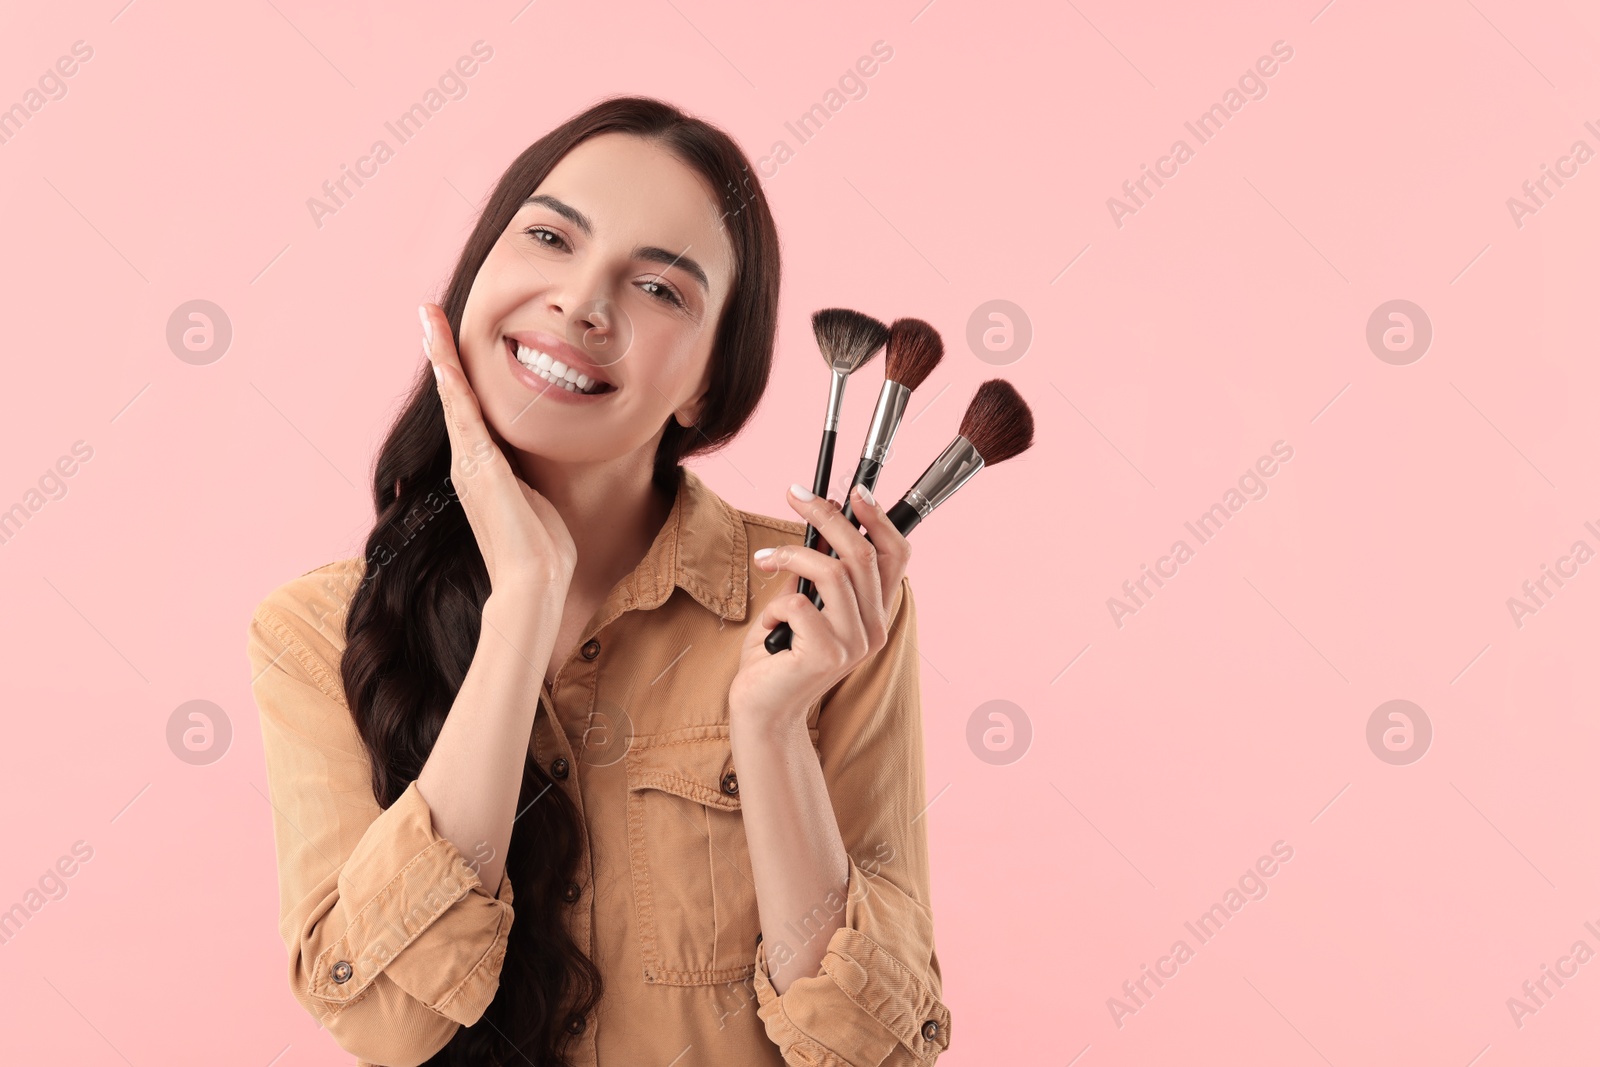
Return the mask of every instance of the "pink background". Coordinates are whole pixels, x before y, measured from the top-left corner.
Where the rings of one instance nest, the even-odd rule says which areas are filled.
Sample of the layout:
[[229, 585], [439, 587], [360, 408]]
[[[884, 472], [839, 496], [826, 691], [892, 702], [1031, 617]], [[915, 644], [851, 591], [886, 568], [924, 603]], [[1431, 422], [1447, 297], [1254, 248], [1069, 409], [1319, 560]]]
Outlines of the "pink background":
[[[1505, 203], [1581, 139], [1600, 150], [1600, 16], [1576, 2], [1123, 4], [747, 5], [697, 0], [627, 4], [346, 5], [111, 1], [16, 7], [0, 40], [0, 106], [16, 101], [80, 39], [94, 54], [0, 151], [9, 367], [0, 508], [20, 502], [76, 440], [94, 452], [0, 552], [7, 719], [0, 909], [18, 902], [77, 840], [94, 854], [0, 952], [5, 1063], [294, 1065], [350, 1062], [287, 992], [264, 770], [243, 645], [249, 609], [275, 584], [359, 549], [370, 511], [365, 474], [397, 401], [420, 365], [416, 303], [437, 296], [482, 197], [515, 154], [560, 121], [611, 92], [657, 94], [725, 127], [760, 161], [785, 139], [794, 157], [764, 170], [787, 252], [779, 362], [767, 404], [735, 447], [696, 466], [735, 505], [787, 517], [783, 486], [809, 477], [825, 387], [807, 317], [824, 305], [930, 320], [950, 353], [913, 402], [879, 495], [897, 497], [950, 437], [976, 384], [1002, 374], [1030, 401], [1039, 427], [1033, 451], [983, 473], [915, 534], [938, 949], [954, 1025], [948, 1063], [1564, 1064], [1593, 1053], [1600, 961], [1591, 960], [1519, 1027], [1506, 1002], [1600, 925], [1594, 786], [1600, 562], [1590, 561], [1519, 628], [1506, 602], [1580, 540], [1600, 550], [1592, 303], [1600, 162], [1590, 161], [1519, 228]], [[335, 215], [316, 227], [305, 204], [480, 38], [494, 58]], [[174, 709], [199, 698], [221, 707], [234, 733], [224, 757], [199, 767], [176, 758], [165, 737]], [[1395, 298], [1421, 306], [1435, 335], [1422, 359], [1394, 366], [1367, 346], [1368, 317]], [[178, 360], [164, 336], [174, 308], [213, 300], [233, 324], [231, 347], [205, 366]], [[1434, 731], [1423, 759], [1396, 766], [1368, 747], [1367, 720], [1393, 698], [1418, 704]], [[1294, 454], [1207, 545], [1184, 530], [1280, 439]], [[1207, 945], [1184, 929], [1281, 840], [1294, 854]], [[894, 54], [806, 145], [786, 129], [881, 39]], [[1294, 51], [1209, 144], [1185, 130], [1279, 40]], [[1011, 300], [1032, 324], [1032, 345], [981, 360], [965, 340], [975, 310]], [[1119, 628], [1106, 603], [1182, 537], [1196, 554]], [[1181, 137], [1195, 154], [1119, 228], [1106, 203]], [[1182, 937], [1195, 955], [1119, 1026], [1106, 1003]], [[1009, 754], [969, 746], [968, 721], [994, 699], [1017, 705]], [[848, 473], [881, 377], [881, 361], [850, 389], [840, 447]]]

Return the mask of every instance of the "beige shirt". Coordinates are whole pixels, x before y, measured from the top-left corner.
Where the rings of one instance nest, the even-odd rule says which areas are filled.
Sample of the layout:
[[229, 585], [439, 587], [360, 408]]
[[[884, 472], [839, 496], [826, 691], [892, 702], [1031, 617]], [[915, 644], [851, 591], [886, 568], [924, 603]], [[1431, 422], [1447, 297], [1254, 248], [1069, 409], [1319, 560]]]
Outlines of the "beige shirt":
[[[804, 524], [736, 510], [683, 467], [677, 496], [661, 532], [635, 571], [613, 588], [568, 659], [539, 694], [530, 748], [581, 813], [586, 842], [576, 898], [559, 916], [604, 976], [603, 1000], [582, 1026], [574, 1062], [602, 1067], [790, 1064], [814, 1067], [931, 1065], [952, 1037], [933, 937], [915, 607], [907, 579], [886, 645], [810, 706], [807, 722], [850, 861], [847, 895], [831, 897], [764, 944], [730, 744], [727, 698], [744, 633], [791, 576], [764, 576], [749, 564], [755, 549], [802, 542]], [[481, 1016], [495, 996], [512, 921], [547, 921], [548, 916], [514, 916], [510, 877], [491, 894], [458, 847], [438, 834], [414, 780], [386, 811], [373, 800], [368, 758], [344, 699], [339, 671], [346, 604], [365, 571], [359, 557], [318, 567], [272, 591], [254, 611], [247, 642], [268, 770], [279, 874], [280, 924], [292, 994], [362, 1066], [419, 1064]], [[843, 909], [843, 925], [830, 936], [819, 973], [794, 979], [780, 997], [770, 982], [768, 952], [781, 963]]]

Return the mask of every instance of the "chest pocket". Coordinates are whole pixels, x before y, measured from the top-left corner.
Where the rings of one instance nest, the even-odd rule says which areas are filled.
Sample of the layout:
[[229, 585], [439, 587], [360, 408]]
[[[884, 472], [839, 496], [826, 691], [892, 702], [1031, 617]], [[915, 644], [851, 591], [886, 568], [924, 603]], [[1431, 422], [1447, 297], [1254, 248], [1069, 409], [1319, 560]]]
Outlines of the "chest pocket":
[[[626, 755], [628, 845], [645, 982], [671, 985], [708, 985], [743, 980], [753, 975], [759, 923], [756, 892], [728, 726], [724, 723], [634, 737]], [[817, 730], [811, 729], [812, 744], [817, 745]]]

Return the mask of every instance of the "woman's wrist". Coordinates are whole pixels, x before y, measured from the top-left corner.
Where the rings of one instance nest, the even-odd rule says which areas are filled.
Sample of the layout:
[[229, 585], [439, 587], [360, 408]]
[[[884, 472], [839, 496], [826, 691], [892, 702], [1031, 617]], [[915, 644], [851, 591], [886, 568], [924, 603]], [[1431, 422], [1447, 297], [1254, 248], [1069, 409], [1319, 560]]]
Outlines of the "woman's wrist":
[[572, 578], [571, 572], [561, 569], [559, 565], [547, 566], [541, 561], [515, 570], [504, 568], [491, 578], [491, 593], [506, 593], [506, 599], [518, 599], [553, 600], [558, 604], [563, 604]]
[[491, 592], [485, 600], [482, 612], [483, 624], [479, 640], [500, 639], [509, 643], [543, 675], [553, 651], [562, 615], [564, 603], [549, 586], [504, 585]]
[[752, 740], [758, 743], [780, 743], [801, 734], [806, 734], [806, 716], [809, 706], [780, 708], [748, 707], [730, 703], [730, 739]]

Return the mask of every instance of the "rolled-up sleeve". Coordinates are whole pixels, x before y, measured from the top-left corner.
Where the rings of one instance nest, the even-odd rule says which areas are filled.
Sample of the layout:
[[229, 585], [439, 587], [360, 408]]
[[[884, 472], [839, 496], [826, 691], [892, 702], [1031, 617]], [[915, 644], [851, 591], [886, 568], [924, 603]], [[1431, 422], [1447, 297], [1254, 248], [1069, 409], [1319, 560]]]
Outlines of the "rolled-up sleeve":
[[942, 1001], [941, 971], [934, 944], [925, 808], [925, 777], [915, 607], [908, 578], [901, 581], [899, 604], [885, 647], [857, 667], [824, 698], [818, 716], [820, 762], [850, 861], [843, 925], [831, 936], [818, 974], [794, 978], [780, 995], [772, 984], [765, 943], [756, 944], [754, 982], [760, 1019], [787, 1063], [809, 1067], [907, 1067], [931, 1064], [951, 1041], [950, 1012]]
[[317, 623], [273, 595], [256, 608], [248, 630], [248, 654], [262, 731], [279, 875], [280, 935], [287, 949], [290, 991], [344, 1049], [363, 1060], [398, 1067], [422, 1063], [445, 1045], [460, 1027], [477, 1022], [496, 995], [513, 914], [511, 881], [503, 875], [497, 896], [490, 894], [456, 845], [436, 832], [426, 800], [413, 780], [393, 805], [381, 810], [372, 793], [369, 761], [338, 682], [337, 664]]

